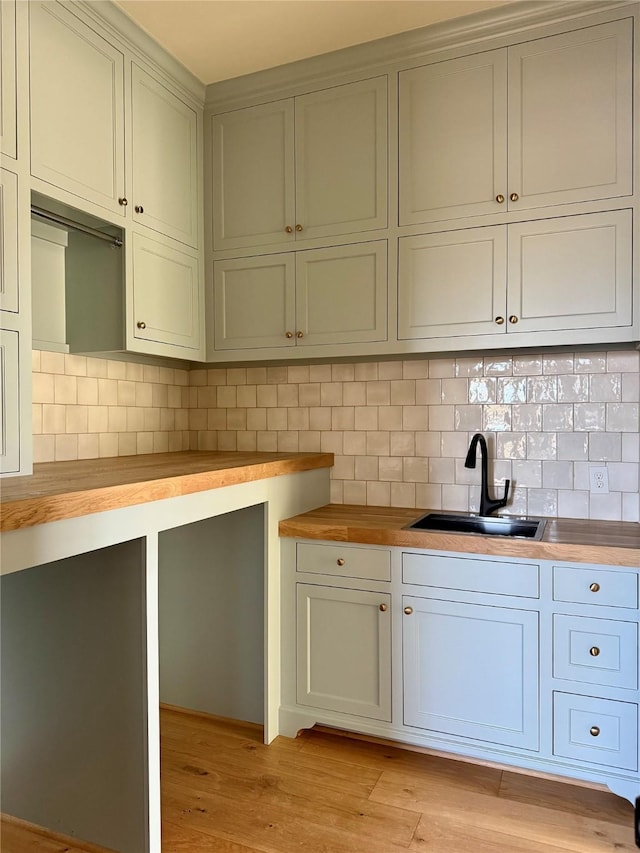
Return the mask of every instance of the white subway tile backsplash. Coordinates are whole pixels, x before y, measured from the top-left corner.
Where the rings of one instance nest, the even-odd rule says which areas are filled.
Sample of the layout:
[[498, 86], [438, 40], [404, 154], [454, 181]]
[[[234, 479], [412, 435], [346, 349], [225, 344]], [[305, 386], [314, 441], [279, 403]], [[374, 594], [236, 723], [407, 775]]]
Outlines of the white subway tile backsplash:
[[[587, 459], [589, 454], [589, 435], [586, 433], [576, 433], [560, 432], [557, 437], [558, 441], [557, 446], [557, 455], [559, 460], [583, 461]], [[593, 435], [599, 435], [598, 433]]]
[[639, 403], [606, 403], [606, 429], [610, 432], [630, 432], [637, 433], [640, 425], [639, 417], [640, 407]]
[[606, 403], [578, 403], [574, 405], [574, 430], [591, 432], [600, 431], [604, 431], [606, 427]]

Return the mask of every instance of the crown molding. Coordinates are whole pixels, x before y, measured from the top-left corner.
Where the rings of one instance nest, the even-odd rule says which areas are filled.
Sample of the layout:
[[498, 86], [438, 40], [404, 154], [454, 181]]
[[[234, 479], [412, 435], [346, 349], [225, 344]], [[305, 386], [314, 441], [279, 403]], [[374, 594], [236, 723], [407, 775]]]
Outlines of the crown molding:
[[569, 21], [584, 16], [628, 10], [630, 14], [637, 13], [639, 6], [637, 0], [525, 0], [515, 3], [398, 34], [224, 81], [217, 82], [206, 87], [205, 109], [214, 112], [241, 107], [250, 103], [289, 97], [319, 85], [324, 88], [354, 75], [362, 76], [385, 73], [395, 64], [429, 59], [432, 55], [453, 48], [477, 48], [489, 39], [510, 38], [534, 28]]

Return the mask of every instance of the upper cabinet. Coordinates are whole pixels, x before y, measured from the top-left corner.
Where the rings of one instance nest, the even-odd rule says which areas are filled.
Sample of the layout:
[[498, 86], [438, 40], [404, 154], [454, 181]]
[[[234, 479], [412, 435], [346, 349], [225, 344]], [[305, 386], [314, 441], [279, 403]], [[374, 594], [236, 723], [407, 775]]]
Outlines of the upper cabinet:
[[3, 156], [11, 157], [14, 161], [17, 157], [17, 96], [16, 51], [16, 0], [3, 0], [0, 4], [0, 151]]
[[399, 73], [399, 216], [400, 226], [474, 216], [625, 196], [632, 194], [632, 19], [627, 19], [582, 29], [460, 59], [453, 59]]
[[125, 196], [124, 107], [124, 55], [60, 3], [32, 2], [30, 6], [31, 172], [34, 177], [115, 213], [124, 213], [127, 201]]
[[133, 206], [134, 221], [195, 248], [198, 244], [199, 217], [198, 206], [200, 196], [198, 158], [198, 117], [196, 111], [186, 104], [157, 80], [134, 63], [132, 67], [132, 185], [130, 202]]
[[378, 77], [281, 101], [212, 116], [214, 249], [240, 248], [367, 231], [387, 227], [387, 77]]

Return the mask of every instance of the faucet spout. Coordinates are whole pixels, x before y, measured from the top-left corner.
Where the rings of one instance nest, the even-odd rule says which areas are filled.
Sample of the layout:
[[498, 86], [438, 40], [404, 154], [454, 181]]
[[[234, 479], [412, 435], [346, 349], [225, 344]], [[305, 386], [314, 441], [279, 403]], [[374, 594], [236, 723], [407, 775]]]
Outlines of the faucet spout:
[[479, 515], [483, 516], [487, 516], [502, 507], [506, 506], [508, 500], [510, 484], [510, 479], [505, 480], [505, 485], [503, 498], [499, 499], [491, 499], [489, 495], [488, 486], [488, 452], [486, 440], [482, 434], [476, 433], [471, 440], [465, 461], [465, 467], [470, 468], [476, 468], [477, 447], [480, 445], [481, 458], [481, 489]]

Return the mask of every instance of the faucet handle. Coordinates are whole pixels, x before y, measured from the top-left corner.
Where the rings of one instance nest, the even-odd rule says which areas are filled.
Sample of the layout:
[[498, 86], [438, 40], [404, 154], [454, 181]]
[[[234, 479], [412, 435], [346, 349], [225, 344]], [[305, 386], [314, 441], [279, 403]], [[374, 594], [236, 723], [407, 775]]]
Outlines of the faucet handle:
[[510, 484], [511, 483], [510, 479], [506, 479], [505, 482], [504, 487], [503, 506], [505, 505], [508, 499], [509, 494]]

